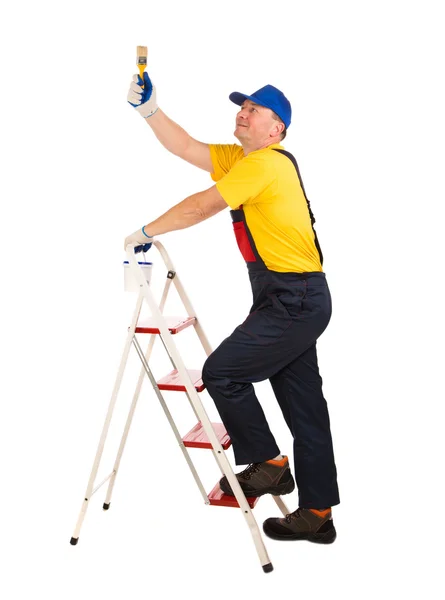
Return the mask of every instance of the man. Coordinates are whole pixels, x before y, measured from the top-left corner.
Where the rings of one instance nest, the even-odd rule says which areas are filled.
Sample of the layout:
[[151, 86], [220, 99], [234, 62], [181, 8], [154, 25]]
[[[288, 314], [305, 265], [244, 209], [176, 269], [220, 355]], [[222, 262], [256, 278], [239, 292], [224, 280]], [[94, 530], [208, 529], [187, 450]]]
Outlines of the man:
[[[264, 533], [275, 539], [307, 539], [314, 542], [331, 543], [337, 538], [330, 507], [339, 503], [339, 498], [328, 411], [317, 364], [316, 341], [328, 325], [332, 310], [330, 293], [322, 266], [322, 255], [313, 226], [314, 221], [295, 160], [281, 145], [291, 121], [291, 106], [284, 94], [269, 84], [250, 95], [234, 92], [228, 97], [240, 107], [236, 120], [235, 136], [242, 145], [216, 145], [201, 143], [193, 138], [157, 107], [155, 88], [146, 72], [143, 80], [134, 75], [127, 99], [145, 120], [165, 148], [190, 163], [209, 172], [216, 185], [188, 197], [161, 216], [126, 238], [125, 247], [132, 242], [150, 247], [153, 236], [195, 225], [230, 206], [236, 239], [247, 265], [253, 294], [253, 304], [249, 316], [207, 359], [201, 375], [232, 441], [236, 464], [250, 465], [236, 475], [246, 496], [258, 496], [268, 493], [280, 495], [292, 492], [295, 486], [287, 456], [281, 455], [254, 391], [253, 383], [269, 379], [278, 402], [294, 439], [294, 466], [299, 495], [299, 509], [283, 518], [269, 518], [263, 524]], [[224, 493], [234, 495], [227, 480], [224, 476], [219, 484]]]

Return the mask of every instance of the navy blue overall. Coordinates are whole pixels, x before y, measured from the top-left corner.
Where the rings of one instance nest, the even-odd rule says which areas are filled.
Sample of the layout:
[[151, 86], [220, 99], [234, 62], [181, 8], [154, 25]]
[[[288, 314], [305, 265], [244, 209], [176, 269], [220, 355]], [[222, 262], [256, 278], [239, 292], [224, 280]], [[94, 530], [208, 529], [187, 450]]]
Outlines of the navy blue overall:
[[[324, 508], [339, 504], [339, 496], [327, 405], [322, 392], [322, 381], [318, 369], [316, 341], [328, 325], [332, 311], [331, 298], [325, 274], [321, 272], [277, 272], [268, 269], [259, 254], [247, 225], [243, 209], [231, 210], [234, 229], [238, 244], [247, 264], [253, 295], [253, 304], [247, 319], [233, 331], [208, 358], [204, 364], [202, 378], [232, 441], [236, 465], [264, 462], [279, 455], [280, 450], [270, 430], [263, 411], [255, 393], [253, 383], [269, 379], [275, 395], [294, 440], [294, 473], [299, 495], [299, 506], [305, 508]], [[288, 156], [295, 166], [302, 186], [300, 174], [294, 157], [285, 151], [276, 150]], [[316, 222], [307, 200], [312, 223]], [[320, 247], [316, 238], [316, 245], [322, 259]]]

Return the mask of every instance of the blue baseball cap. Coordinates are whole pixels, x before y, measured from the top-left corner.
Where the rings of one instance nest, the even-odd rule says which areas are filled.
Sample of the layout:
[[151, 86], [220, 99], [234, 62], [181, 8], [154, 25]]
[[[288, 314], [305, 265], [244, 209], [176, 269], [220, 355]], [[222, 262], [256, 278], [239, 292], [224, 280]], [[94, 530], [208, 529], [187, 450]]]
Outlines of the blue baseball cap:
[[229, 99], [236, 104], [240, 106], [247, 99], [259, 105], [269, 108], [279, 116], [287, 128], [288, 128], [291, 122], [291, 106], [289, 101], [280, 90], [271, 85], [267, 85], [250, 95], [246, 95], [238, 92], [234, 92], [229, 95]]

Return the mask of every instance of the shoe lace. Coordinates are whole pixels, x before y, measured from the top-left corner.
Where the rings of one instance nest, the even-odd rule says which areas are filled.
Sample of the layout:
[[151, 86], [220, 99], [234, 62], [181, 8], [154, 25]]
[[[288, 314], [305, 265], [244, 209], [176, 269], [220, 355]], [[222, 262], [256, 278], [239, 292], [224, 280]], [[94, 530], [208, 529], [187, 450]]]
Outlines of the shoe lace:
[[285, 519], [286, 523], [290, 524], [292, 519], [297, 519], [301, 517], [300, 512], [300, 508], [297, 509], [297, 510], [292, 513], [286, 514], [286, 515]]
[[252, 463], [243, 471], [239, 474], [239, 476], [246, 480], [249, 480], [252, 476], [255, 473], [259, 471], [259, 467], [260, 463]]

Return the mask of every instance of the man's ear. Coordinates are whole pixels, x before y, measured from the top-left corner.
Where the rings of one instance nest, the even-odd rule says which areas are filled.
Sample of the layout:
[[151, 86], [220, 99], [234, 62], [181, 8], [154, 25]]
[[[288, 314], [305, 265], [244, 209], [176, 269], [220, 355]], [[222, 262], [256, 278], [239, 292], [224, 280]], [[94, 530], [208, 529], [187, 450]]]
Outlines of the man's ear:
[[273, 128], [272, 128], [270, 136], [273, 137], [280, 135], [283, 131], [284, 131], [285, 127], [284, 123], [277, 121], [275, 121], [274, 124]]

